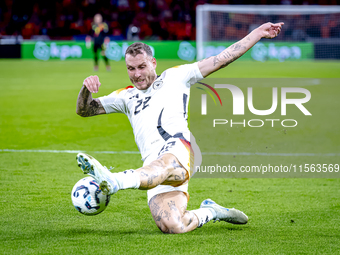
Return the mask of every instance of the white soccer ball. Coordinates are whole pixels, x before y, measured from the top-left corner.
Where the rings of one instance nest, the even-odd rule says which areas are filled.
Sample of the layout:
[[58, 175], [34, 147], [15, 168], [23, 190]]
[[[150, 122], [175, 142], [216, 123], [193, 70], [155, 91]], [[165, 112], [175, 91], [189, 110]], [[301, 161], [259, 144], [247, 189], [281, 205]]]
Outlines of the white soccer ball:
[[104, 195], [102, 191], [100, 190], [99, 185], [94, 178], [90, 177], [86, 177], [78, 181], [75, 185], [72, 190], [71, 196], [72, 202], [75, 208], [81, 213], [87, 215], [96, 215], [100, 213], [105, 210], [109, 203], [110, 199], [110, 195]]

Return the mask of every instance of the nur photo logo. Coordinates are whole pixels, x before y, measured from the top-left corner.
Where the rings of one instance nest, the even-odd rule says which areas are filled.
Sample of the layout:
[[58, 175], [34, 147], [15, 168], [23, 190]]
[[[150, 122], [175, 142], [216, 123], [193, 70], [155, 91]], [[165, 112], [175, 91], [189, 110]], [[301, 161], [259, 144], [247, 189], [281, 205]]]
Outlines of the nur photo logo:
[[[247, 87], [246, 92], [246, 96], [238, 86], [230, 84], [214, 84], [214, 87], [205, 83], [198, 82], [202, 85], [209, 89], [198, 87], [197, 88], [207, 92], [201, 95], [201, 115], [208, 115], [207, 96], [208, 93], [217, 106], [213, 93], [218, 98], [221, 107], [229, 107], [222, 104], [223, 100], [232, 100], [232, 116], [245, 116], [245, 105], [246, 105], [250, 113], [257, 116], [267, 116], [273, 114], [280, 108], [280, 116], [287, 116], [287, 105], [293, 105], [306, 116], [310, 116], [312, 115], [305, 105], [311, 98], [311, 93], [308, 89], [299, 87], [271, 87], [271, 104], [270, 108], [264, 109], [257, 109], [254, 105], [254, 101], [266, 100], [269, 104], [269, 98], [259, 97], [254, 96], [253, 87]], [[214, 118], [212, 123], [213, 127], [220, 125], [224, 125], [228, 124], [231, 128], [236, 125], [246, 127], [246, 126], [253, 127], [262, 127], [266, 124], [273, 127], [279, 123], [284, 127], [296, 127], [299, 122], [295, 119], [287, 119], [267, 118], [263, 119], [257, 118], [239, 120], [222, 118]], [[215, 89], [220, 89], [227, 90], [231, 93], [231, 97], [222, 97]], [[280, 91], [280, 96], [278, 92], [278, 91]]]

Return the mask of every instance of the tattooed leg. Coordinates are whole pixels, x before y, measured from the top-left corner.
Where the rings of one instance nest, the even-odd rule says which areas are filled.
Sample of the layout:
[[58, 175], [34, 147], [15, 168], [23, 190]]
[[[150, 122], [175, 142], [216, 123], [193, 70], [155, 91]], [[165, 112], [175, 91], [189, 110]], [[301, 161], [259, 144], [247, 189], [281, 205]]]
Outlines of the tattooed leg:
[[152, 162], [148, 165], [141, 168], [134, 170], [139, 174], [140, 180], [140, 184], [139, 189], [147, 190], [155, 187], [161, 184], [164, 185], [168, 185], [170, 184], [174, 186], [178, 186], [182, 184], [188, 180], [189, 176], [186, 169], [184, 169], [175, 156], [171, 154], [164, 154], [158, 159]]
[[148, 165], [144, 167], [134, 170], [130, 169], [125, 171], [116, 173], [112, 173], [109, 171], [98, 162], [103, 172], [105, 172], [105, 176], [102, 181], [103, 182], [102, 187], [106, 187], [107, 184], [116, 187], [115, 194], [118, 190], [129, 189], [139, 189], [146, 190], [151, 189], [161, 184], [166, 185], [179, 186], [185, 183], [189, 178], [189, 176], [186, 169], [183, 168], [174, 155], [170, 154], [164, 154], [158, 159], [152, 162]]
[[150, 200], [149, 205], [150, 210], [153, 217], [157, 226], [164, 233], [170, 233], [172, 234], [189, 232], [197, 228], [198, 224], [198, 219], [194, 213], [186, 210], [187, 206], [187, 197], [183, 192], [179, 191], [173, 191], [156, 195]]

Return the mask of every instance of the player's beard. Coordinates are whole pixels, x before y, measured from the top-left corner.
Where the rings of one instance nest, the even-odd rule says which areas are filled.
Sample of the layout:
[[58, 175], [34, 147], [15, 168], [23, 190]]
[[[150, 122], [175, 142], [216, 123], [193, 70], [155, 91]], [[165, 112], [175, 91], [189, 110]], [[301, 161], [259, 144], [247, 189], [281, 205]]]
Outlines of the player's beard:
[[[150, 75], [144, 78], [132, 79], [130, 78], [131, 81], [137, 89], [141, 90], [145, 90], [148, 89], [155, 80], [156, 79], [156, 75]], [[139, 81], [143, 81], [141, 83], [137, 82]]]

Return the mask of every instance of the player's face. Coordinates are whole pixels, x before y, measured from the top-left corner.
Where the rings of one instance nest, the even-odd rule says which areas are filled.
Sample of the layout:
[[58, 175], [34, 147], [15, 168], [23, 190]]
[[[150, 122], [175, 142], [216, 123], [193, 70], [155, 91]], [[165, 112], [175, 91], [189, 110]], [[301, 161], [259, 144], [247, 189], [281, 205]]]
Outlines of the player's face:
[[102, 16], [100, 14], [96, 14], [94, 17], [94, 23], [98, 25], [98, 24], [102, 23]]
[[156, 59], [147, 55], [144, 51], [143, 54], [137, 54], [134, 58], [131, 54], [126, 54], [126, 58], [125, 59], [128, 73], [130, 80], [134, 85], [137, 89], [142, 90], [148, 89], [155, 80], [157, 76], [155, 71], [156, 65]]

